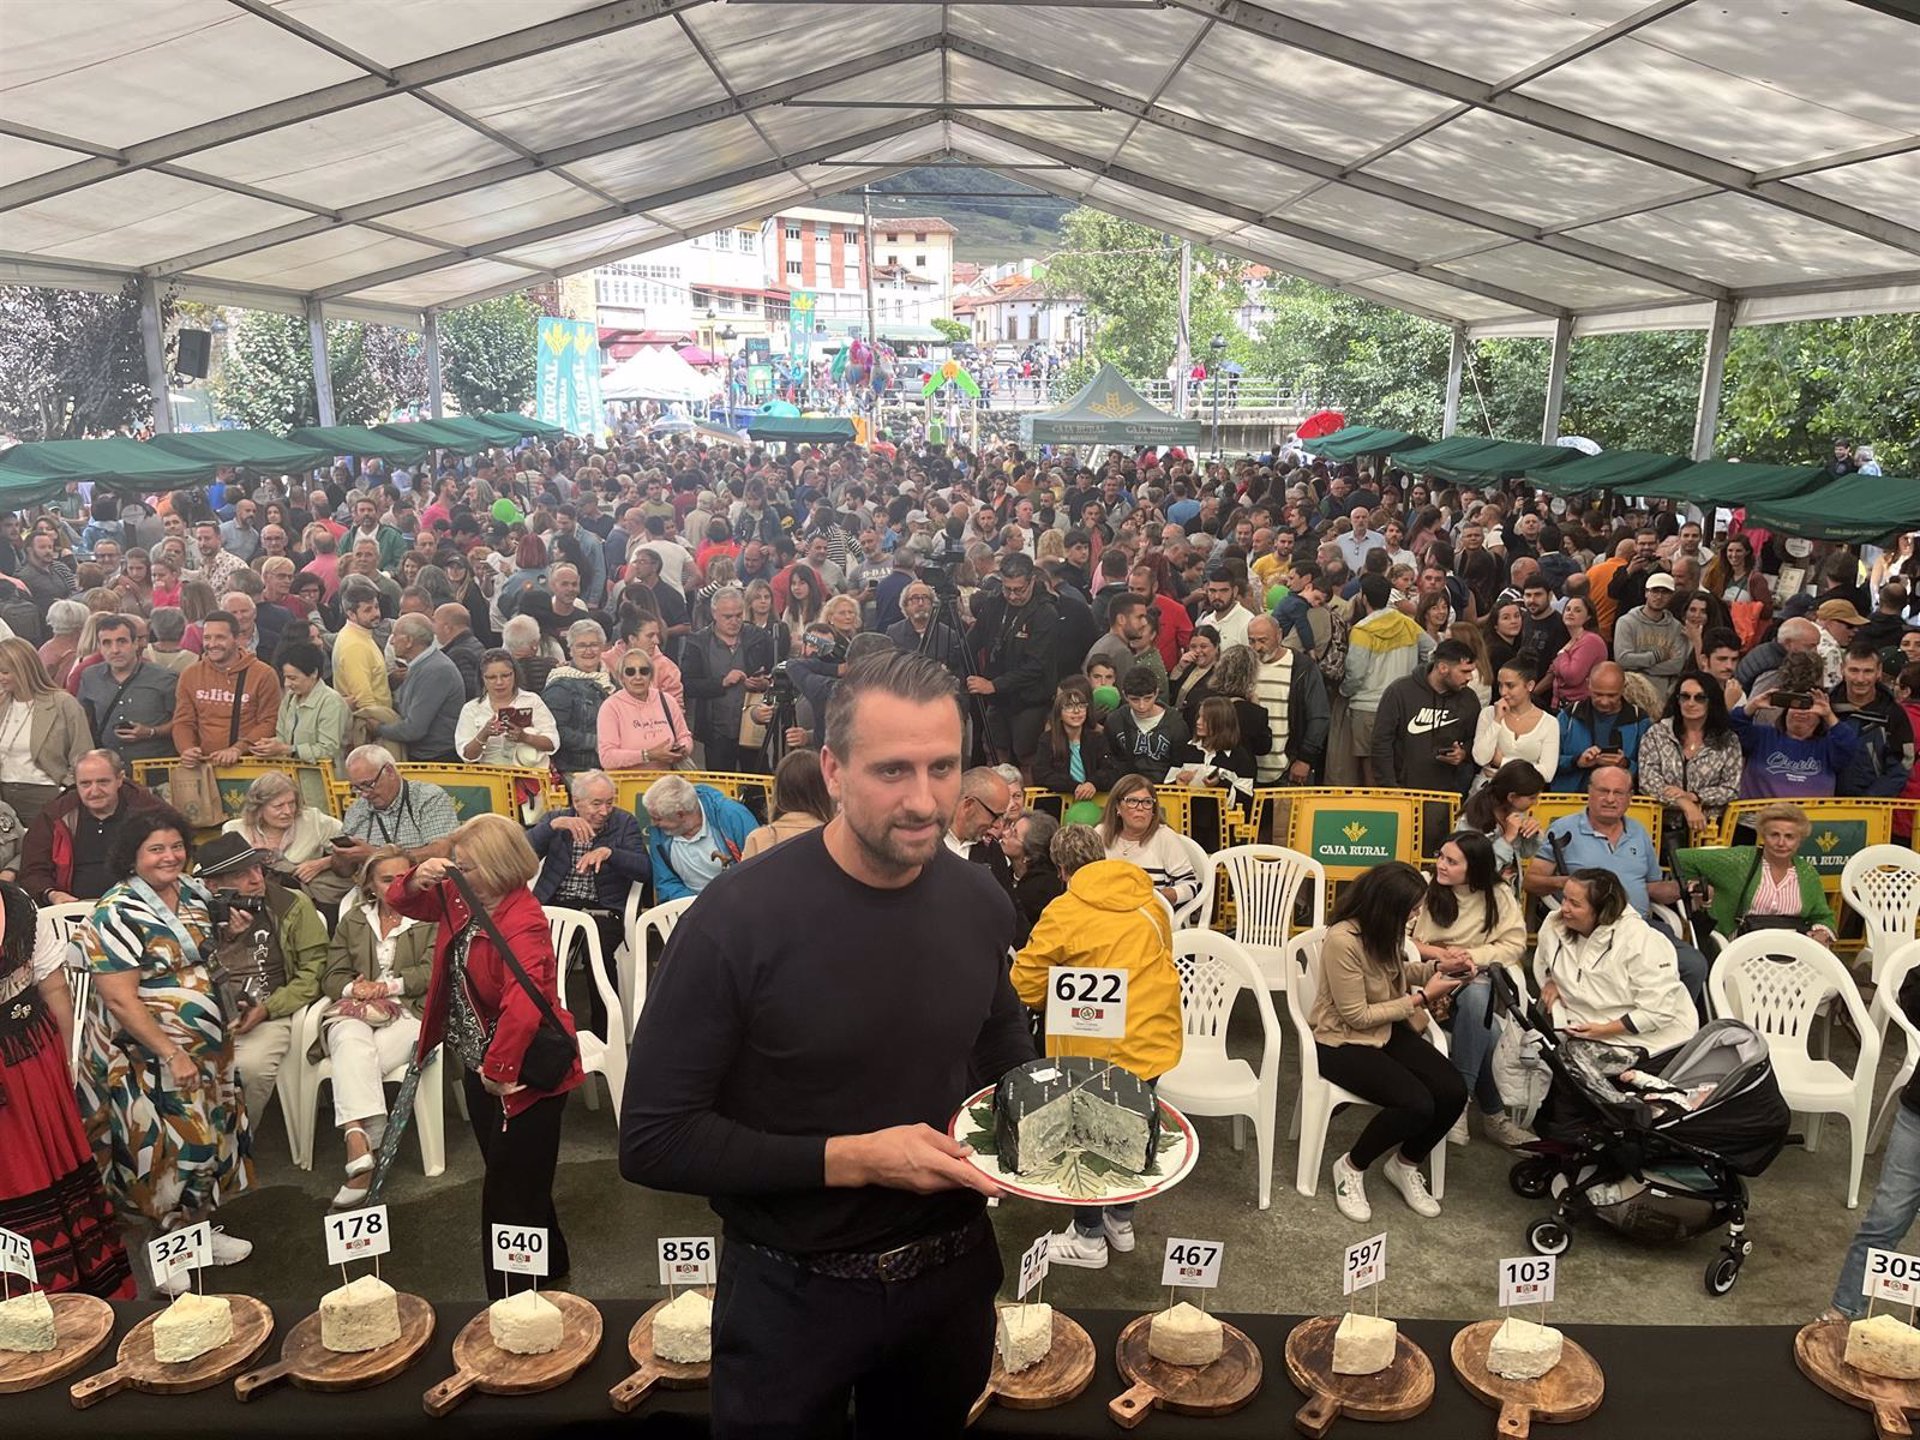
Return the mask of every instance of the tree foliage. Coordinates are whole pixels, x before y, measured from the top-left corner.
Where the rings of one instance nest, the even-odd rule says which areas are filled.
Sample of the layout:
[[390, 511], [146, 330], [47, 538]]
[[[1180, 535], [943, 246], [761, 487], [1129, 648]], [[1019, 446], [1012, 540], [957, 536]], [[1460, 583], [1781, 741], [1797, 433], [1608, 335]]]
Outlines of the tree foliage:
[[[1055, 292], [1076, 295], [1088, 310], [1093, 334], [1091, 353], [1137, 379], [1166, 377], [1178, 350], [1180, 243], [1160, 232], [1083, 207], [1069, 212], [1060, 224], [1065, 250], [1050, 263], [1046, 277]], [[1195, 247], [1190, 298], [1190, 345], [1193, 356], [1205, 362], [1210, 338], [1217, 333], [1229, 339], [1228, 358], [1243, 361], [1253, 348], [1233, 322], [1234, 310], [1245, 300], [1244, 265], [1239, 261]]]
[[1737, 329], [1730, 348], [1719, 435], [1722, 452], [1730, 456], [1783, 463], [1826, 459], [1837, 437], [1873, 445], [1878, 462], [1887, 475], [1920, 476], [1920, 314], [1903, 314]]
[[965, 323], [952, 319], [941, 317], [934, 317], [929, 322], [932, 327], [937, 330], [950, 341], [962, 341], [970, 338], [971, 330]]
[[419, 332], [396, 326], [367, 325], [364, 342], [368, 367], [375, 382], [386, 397], [388, 409], [421, 407], [428, 403], [426, 354], [424, 336]]
[[23, 440], [79, 438], [143, 424], [151, 414], [152, 399], [141, 346], [138, 289], [130, 284], [116, 294], [24, 287], [0, 287], [0, 429]]
[[445, 313], [440, 319], [445, 384], [464, 414], [520, 410], [534, 395], [536, 368], [535, 343], [539, 307], [523, 295], [510, 295]]
[[[246, 427], [282, 433], [294, 428], [322, 423], [313, 381], [308, 323], [300, 316], [245, 310], [229, 331], [226, 352], [214, 392], [222, 412]], [[369, 364], [366, 326], [356, 321], [327, 321], [327, 345], [336, 424], [378, 423], [391, 409], [391, 398]]]

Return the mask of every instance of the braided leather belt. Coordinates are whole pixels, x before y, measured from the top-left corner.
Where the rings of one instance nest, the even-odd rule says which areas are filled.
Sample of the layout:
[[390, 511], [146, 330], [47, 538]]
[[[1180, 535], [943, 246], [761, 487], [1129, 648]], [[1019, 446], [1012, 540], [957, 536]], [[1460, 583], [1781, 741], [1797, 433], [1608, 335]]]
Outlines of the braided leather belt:
[[799, 1255], [749, 1241], [747, 1248], [804, 1271], [838, 1279], [867, 1280], [895, 1283], [909, 1280], [967, 1254], [990, 1236], [992, 1227], [983, 1215], [956, 1229], [918, 1240], [885, 1252], [825, 1252]]

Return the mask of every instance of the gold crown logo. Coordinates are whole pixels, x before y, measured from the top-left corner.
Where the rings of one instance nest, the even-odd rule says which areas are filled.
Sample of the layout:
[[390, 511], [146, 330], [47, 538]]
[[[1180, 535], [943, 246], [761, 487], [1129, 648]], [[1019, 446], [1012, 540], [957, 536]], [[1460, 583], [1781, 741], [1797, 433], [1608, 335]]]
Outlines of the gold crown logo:
[[1840, 842], [1840, 838], [1836, 832], [1830, 830], [1820, 834], [1815, 843], [1823, 853], [1830, 853]]
[[1137, 403], [1123, 398], [1118, 390], [1110, 390], [1107, 394], [1089, 405], [1089, 409], [1095, 413], [1110, 418], [1120, 419], [1129, 417], [1138, 412], [1140, 407]]
[[1357, 821], [1352, 821], [1345, 826], [1342, 832], [1351, 843], [1357, 843], [1368, 834], [1368, 827]]

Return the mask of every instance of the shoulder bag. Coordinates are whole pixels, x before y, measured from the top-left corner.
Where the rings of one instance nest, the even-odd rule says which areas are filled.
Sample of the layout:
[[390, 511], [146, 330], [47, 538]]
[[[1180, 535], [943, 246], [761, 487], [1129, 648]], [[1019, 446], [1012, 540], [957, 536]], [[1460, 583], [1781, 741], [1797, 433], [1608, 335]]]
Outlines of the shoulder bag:
[[478, 899], [465, 875], [456, 870], [448, 872], [451, 880], [467, 904], [473, 917], [479, 922], [523, 990], [538, 1008], [542, 1016], [523, 1054], [519, 1072], [521, 1083], [534, 1090], [552, 1091], [564, 1083], [578, 1055], [577, 1042], [560, 1021], [549, 999], [538, 989], [513, 952], [485, 906]]

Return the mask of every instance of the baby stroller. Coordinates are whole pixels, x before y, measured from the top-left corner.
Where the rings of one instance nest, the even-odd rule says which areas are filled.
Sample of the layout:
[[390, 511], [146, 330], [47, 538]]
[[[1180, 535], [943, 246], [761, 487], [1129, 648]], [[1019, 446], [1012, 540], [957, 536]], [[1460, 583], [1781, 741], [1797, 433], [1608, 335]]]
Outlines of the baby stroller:
[[1563, 1036], [1537, 1002], [1522, 1003], [1511, 976], [1492, 966], [1497, 1005], [1540, 1036], [1542, 1058], [1555, 1078], [1536, 1128], [1542, 1137], [1510, 1171], [1510, 1187], [1525, 1198], [1553, 1197], [1554, 1213], [1531, 1224], [1526, 1239], [1537, 1253], [1558, 1255], [1571, 1247], [1573, 1226], [1591, 1217], [1637, 1240], [1682, 1242], [1726, 1225], [1726, 1241], [1705, 1269], [1707, 1292], [1724, 1296], [1734, 1285], [1753, 1244], [1744, 1234], [1748, 1201], [1745, 1178], [1762, 1174], [1785, 1146], [1792, 1116], [1777, 1086], [1764, 1038], [1743, 1023], [1726, 1019], [1709, 1022], [1690, 1041], [1652, 1062], [1641, 1047]]

